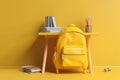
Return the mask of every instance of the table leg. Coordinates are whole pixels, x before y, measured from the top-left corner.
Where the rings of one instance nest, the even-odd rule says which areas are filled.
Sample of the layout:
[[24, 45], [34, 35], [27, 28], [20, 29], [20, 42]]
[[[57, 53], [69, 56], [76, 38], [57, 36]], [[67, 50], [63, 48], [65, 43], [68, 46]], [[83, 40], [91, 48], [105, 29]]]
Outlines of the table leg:
[[88, 65], [90, 74], [92, 74], [92, 65], [91, 56], [90, 48], [90, 44], [89, 40], [90, 42], [90, 37], [87, 37], [86, 40], [87, 44], [88, 56]]
[[48, 50], [48, 38], [45, 38], [45, 46], [43, 59], [42, 68], [42, 73], [46, 72], [45, 71], [46, 65], [47, 56]]

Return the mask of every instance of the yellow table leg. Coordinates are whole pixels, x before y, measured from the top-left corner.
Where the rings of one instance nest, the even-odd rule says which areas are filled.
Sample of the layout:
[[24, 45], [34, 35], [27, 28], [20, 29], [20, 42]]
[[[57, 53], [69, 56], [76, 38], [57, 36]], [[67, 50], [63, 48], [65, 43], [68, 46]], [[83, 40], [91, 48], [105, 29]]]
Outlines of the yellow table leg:
[[89, 36], [87, 37], [86, 38], [87, 45], [88, 53], [88, 65], [90, 74], [92, 74], [92, 63], [91, 58], [90, 45], [90, 36]]
[[42, 69], [42, 73], [46, 72], [45, 71], [46, 63], [48, 50], [48, 38], [45, 38], [45, 46], [43, 59]]

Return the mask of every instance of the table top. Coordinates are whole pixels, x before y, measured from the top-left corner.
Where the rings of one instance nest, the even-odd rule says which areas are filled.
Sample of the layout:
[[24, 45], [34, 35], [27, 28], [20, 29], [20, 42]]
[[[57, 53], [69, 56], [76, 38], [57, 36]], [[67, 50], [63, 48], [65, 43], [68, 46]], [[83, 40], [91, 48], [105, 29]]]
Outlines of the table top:
[[[59, 32], [39, 32], [38, 35], [41, 36], [50, 36], [50, 35], [54, 36], [55, 35], [56, 36], [60, 34]], [[86, 36], [90, 36], [95, 35], [97, 34], [93, 32], [91, 33], [82, 33]]]

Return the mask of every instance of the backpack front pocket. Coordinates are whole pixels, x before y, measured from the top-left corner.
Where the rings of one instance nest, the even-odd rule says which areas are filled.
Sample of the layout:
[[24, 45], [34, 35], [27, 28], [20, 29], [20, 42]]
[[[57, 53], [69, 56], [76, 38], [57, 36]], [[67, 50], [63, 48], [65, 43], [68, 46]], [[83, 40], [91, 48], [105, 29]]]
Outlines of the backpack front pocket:
[[75, 47], [71, 47], [67, 46], [65, 47], [64, 47], [62, 55], [62, 65], [65, 66], [83, 66], [84, 62], [85, 64], [86, 59], [85, 54], [86, 56], [85, 51], [83, 48]]

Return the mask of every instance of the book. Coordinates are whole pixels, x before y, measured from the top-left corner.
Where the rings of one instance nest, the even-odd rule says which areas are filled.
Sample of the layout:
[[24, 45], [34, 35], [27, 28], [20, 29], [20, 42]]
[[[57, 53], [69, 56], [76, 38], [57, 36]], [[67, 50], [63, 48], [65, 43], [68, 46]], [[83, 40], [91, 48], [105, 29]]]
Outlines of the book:
[[21, 68], [23, 72], [32, 73], [37, 72], [41, 72], [41, 69], [39, 67], [33, 66], [22, 66]]
[[48, 27], [49, 27], [49, 21], [47, 20], [49, 20], [47, 15], [45, 18], [45, 26]]
[[52, 27], [56, 27], [56, 22], [54, 17], [52, 15]]
[[46, 16], [45, 19], [45, 27], [56, 27], [56, 22], [54, 17], [52, 16]]
[[42, 27], [41, 30], [41, 32], [61, 32], [62, 28], [60, 27]]
[[53, 27], [52, 24], [52, 16], [49, 16], [49, 27]]
[[45, 19], [45, 27], [42, 27], [40, 31], [43, 32], [59, 32], [63, 29], [61, 27], [57, 27], [56, 24], [56, 22], [54, 16], [46, 16]]

